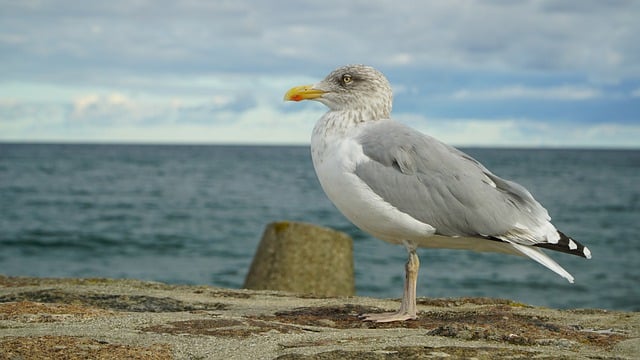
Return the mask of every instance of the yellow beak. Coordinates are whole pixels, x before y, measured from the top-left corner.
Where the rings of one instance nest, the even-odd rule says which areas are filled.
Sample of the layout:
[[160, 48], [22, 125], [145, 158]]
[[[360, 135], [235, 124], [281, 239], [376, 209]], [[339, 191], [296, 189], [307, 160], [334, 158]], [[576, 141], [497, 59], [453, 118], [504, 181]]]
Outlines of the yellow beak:
[[287, 91], [284, 97], [284, 101], [298, 101], [315, 99], [320, 97], [326, 92], [322, 90], [314, 89], [312, 85], [305, 85], [301, 86], [294, 87]]

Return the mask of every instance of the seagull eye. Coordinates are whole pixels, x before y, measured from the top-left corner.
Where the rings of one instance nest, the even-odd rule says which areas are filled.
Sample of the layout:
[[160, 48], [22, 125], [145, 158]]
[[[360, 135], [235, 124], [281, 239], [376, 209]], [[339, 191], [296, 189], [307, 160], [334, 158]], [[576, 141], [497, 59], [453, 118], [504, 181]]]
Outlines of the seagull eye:
[[352, 76], [349, 74], [345, 74], [342, 76], [342, 80], [343, 84], [348, 84], [352, 82]]

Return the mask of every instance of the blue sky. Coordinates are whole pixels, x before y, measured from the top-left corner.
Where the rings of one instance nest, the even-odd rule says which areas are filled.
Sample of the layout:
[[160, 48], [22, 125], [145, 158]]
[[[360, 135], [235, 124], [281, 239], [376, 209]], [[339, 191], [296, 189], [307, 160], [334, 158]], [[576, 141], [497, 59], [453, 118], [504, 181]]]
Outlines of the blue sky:
[[379, 68], [388, 76], [394, 89], [394, 118], [452, 144], [465, 146], [640, 147], [640, 21], [640, 2], [631, 0], [521, 1], [464, 1], [460, 0], [409, 2], [371, 1], [122, 1], [0, 1], [0, 141], [293, 144], [308, 144], [312, 126], [326, 109], [319, 103], [283, 103], [282, 96], [291, 86], [316, 82], [338, 65], [361, 62]]

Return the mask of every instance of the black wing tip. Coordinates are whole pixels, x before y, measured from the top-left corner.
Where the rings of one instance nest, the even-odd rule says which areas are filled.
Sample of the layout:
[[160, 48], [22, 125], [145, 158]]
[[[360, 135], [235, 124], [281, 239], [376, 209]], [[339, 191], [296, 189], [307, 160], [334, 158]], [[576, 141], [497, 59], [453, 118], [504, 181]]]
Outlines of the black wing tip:
[[558, 231], [560, 238], [558, 242], [554, 244], [552, 243], [543, 243], [537, 244], [534, 246], [544, 248], [565, 253], [582, 257], [587, 259], [591, 259], [591, 253], [589, 249], [585, 246], [563, 233]]

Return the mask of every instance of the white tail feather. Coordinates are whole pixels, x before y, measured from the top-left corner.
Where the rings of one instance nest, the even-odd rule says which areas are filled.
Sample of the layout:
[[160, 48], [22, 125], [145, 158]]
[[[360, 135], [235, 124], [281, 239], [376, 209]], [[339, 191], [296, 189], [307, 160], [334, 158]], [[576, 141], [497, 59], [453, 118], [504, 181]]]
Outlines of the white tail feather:
[[569, 281], [571, 283], [575, 282], [573, 276], [552, 259], [540, 250], [536, 248], [520, 244], [510, 243], [513, 247], [523, 254], [546, 267]]

